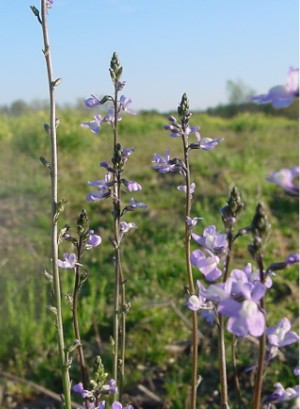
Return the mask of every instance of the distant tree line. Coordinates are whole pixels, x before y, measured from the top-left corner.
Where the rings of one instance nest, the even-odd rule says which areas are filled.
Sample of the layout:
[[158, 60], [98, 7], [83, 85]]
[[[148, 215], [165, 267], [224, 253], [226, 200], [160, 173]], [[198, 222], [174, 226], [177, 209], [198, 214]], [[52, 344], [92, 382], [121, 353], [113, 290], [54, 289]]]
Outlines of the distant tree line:
[[[222, 104], [214, 107], [210, 107], [203, 111], [201, 111], [212, 116], [218, 116], [227, 118], [231, 118], [241, 113], [246, 112], [253, 113], [260, 112], [272, 116], [282, 116], [297, 120], [299, 119], [299, 105], [298, 101], [294, 101], [294, 103], [288, 107], [280, 110], [273, 108], [271, 104], [259, 105], [252, 103], [246, 102]], [[31, 103], [28, 103], [22, 100], [16, 100], [10, 104], [0, 106], [0, 114], [9, 115], [7, 116], [17, 117], [25, 115], [33, 111], [42, 111], [48, 109], [48, 104], [42, 101], [35, 101]], [[82, 100], [73, 105], [66, 105], [60, 107], [65, 108], [78, 110], [85, 110]], [[142, 110], [139, 114], [146, 115], [160, 114], [159, 111], [153, 110]]]

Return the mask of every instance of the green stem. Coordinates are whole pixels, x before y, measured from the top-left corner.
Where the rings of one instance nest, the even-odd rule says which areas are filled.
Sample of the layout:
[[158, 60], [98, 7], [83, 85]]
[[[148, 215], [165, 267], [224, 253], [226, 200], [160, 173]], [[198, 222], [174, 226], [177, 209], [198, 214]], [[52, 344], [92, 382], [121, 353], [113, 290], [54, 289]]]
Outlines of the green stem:
[[41, 0], [41, 14], [44, 48], [44, 54], [46, 62], [49, 87], [50, 111], [50, 121], [51, 153], [51, 216], [52, 220], [51, 233], [51, 248], [52, 260], [53, 286], [54, 302], [56, 310], [56, 321], [58, 340], [58, 346], [62, 380], [63, 387], [64, 405], [65, 409], [70, 409], [71, 405], [69, 367], [65, 350], [64, 335], [61, 300], [61, 292], [60, 277], [57, 263], [58, 255], [58, 230], [56, 213], [57, 215], [57, 184], [57, 152], [56, 129], [56, 106], [54, 96], [53, 74], [48, 32], [47, 21], [47, 13], [46, 0]]
[[[218, 316], [219, 321], [218, 330], [219, 356], [220, 372], [221, 401], [221, 405], [222, 409], [229, 408], [228, 399], [228, 388], [227, 377], [226, 358], [225, 337], [224, 318], [220, 313]], [[232, 229], [228, 229], [227, 232], [228, 249], [225, 262], [223, 278], [223, 284], [227, 279], [229, 270], [229, 266], [231, 258], [232, 247], [233, 243], [233, 235]]]
[[219, 324], [218, 326], [219, 352], [220, 378], [221, 396], [221, 408], [224, 409], [229, 409], [228, 400], [227, 374], [226, 365], [226, 359], [225, 342], [224, 331], [225, 333], [224, 326], [224, 316], [220, 314], [218, 314]]
[[[72, 303], [72, 313], [73, 325], [75, 337], [78, 341], [78, 348], [77, 346], [81, 374], [81, 378], [83, 385], [84, 389], [88, 389], [88, 379], [87, 370], [81, 339], [78, 318], [78, 300], [80, 288], [80, 267], [78, 264], [75, 269], [75, 278], [73, 294]], [[82, 241], [81, 236], [78, 243], [77, 258], [79, 264], [81, 260], [81, 253]], [[89, 408], [89, 404], [87, 399], [85, 399], [85, 405], [87, 409]]]
[[[192, 268], [190, 260], [191, 252], [190, 246], [191, 236], [191, 232], [188, 226], [187, 221], [187, 217], [190, 217], [191, 201], [191, 194], [190, 189], [191, 181], [190, 174], [189, 161], [187, 141], [184, 136], [182, 137], [183, 143], [184, 157], [184, 161], [186, 169], [185, 179], [186, 187], [185, 221], [185, 246], [186, 266], [188, 281], [188, 285], [190, 294], [194, 294], [195, 290], [193, 277]], [[197, 312], [193, 311], [192, 314], [192, 349], [193, 353], [192, 358], [192, 368], [191, 391], [191, 409], [196, 409], [196, 403], [197, 391], [198, 381], [197, 383], [198, 373], [197, 369], [198, 363], [198, 327]]]
[[121, 337], [120, 346], [120, 373], [119, 390], [119, 394], [120, 400], [122, 400], [123, 388], [124, 384], [125, 368], [125, 361], [126, 339], [126, 292], [125, 281], [120, 261], [119, 258], [120, 285], [121, 297], [121, 318], [120, 333]]
[[[114, 352], [113, 373], [114, 379], [118, 387], [118, 394], [114, 394], [115, 399], [120, 399], [120, 389], [121, 391], [120, 382], [123, 384], [122, 374], [124, 374], [123, 363], [119, 360], [120, 342], [119, 338], [120, 330], [120, 285], [122, 280], [121, 276], [120, 251], [120, 237], [119, 239], [120, 230], [120, 170], [117, 163], [114, 163], [113, 186], [113, 206], [114, 228], [114, 267], [115, 271], [114, 292]], [[118, 142], [118, 117], [117, 119], [118, 111], [118, 95], [117, 86], [115, 83], [114, 102], [114, 111], [115, 113], [113, 131], [113, 155], [115, 154], [115, 150]], [[120, 373], [121, 381], [119, 381], [119, 368], [121, 367]]]

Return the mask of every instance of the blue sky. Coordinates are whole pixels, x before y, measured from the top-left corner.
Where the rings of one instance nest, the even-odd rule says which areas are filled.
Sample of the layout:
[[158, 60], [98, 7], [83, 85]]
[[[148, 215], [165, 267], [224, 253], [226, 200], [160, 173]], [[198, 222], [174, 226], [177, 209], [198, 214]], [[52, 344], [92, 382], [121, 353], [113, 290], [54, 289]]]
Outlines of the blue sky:
[[[123, 93], [133, 99], [133, 109], [154, 109], [166, 111], [176, 108], [183, 92], [187, 92], [192, 110], [201, 109], [227, 102], [226, 80], [240, 80], [260, 93], [267, 91], [271, 86], [284, 83], [289, 66], [299, 67], [299, 9], [298, 0], [84, 0], [54, 0], [54, 6], [48, 15], [55, 77], [62, 77], [63, 81], [56, 93], [58, 103], [72, 103], [93, 93], [100, 95], [112, 93], [108, 69], [112, 52], [117, 51], [124, 69], [123, 79], [127, 81]], [[2, 57], [0, 67], [0, 105], [8, 104], [17, 99], [28, 101], [47, 99], [46, 71], [42, 51], [42, 40], [40, 27], [30, 9], [30, 4], [40, 8], [38, 0], [2, 0], [0, 7], [0, 48]]]

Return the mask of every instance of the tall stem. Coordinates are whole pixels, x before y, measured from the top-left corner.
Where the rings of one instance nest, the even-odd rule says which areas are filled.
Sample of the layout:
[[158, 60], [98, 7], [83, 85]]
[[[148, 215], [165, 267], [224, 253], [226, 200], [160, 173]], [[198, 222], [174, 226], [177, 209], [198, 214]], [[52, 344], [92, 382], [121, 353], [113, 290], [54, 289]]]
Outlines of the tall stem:
[[[195, 291], [192, 269], [190, 259], [191, 251], [190, 247], [191, 235], [191, 231], [188, 226], [187, 222], [187, 218], [190, 217], [191, 201], [191, 196], [190, 187], [191, 183], [188, 150], [187, 141], [184, 136], [182, 137], [183, 143], [184, 157], [184, 161], [186, 169], [185, 179], [186, 187], [186, 194], [185, 217], [185, 245], [186, 267], [188, 279], [189, 291], [192, 295]], [[192, 360], [192, 368], [191, 391], [191, 409], [196, 409], [197, 383], [197, 379], [198, 375], [197, 371], [198, 361], [198, 327], [197, 312], [193, 310], [192, 315], [192, 349], [193, 353]]]
[[232, 342], [232, 360], [234, 375], [234, 380], [236, 392], [237, 401], [238, 409], [242, 409], [241, 392], [240, 384], [238, 375], [237, 364], [237, 357], [236, 359], [237, 353], [237, 339], [235, 335], [233, 335]]
[[219, 355], [220, 375], [221, 397], [221, 408], [224, 409], [229, 409], [228, 400], [227, 374], [226, 365], [226, 359], [225, 342], [224, 331], [225, 333], [224, 326], [224, 316], [220, 314], [218, 315], [219, 323], [218, 328], [219, 350]]
[[[224, 318], [220, 313], [218, 316], [219, 321], [218, 330], [219, 357], [220, 373], [221, 400], [221, 405], [222, 409], [225, 409], [229, 408], [228, 401], [228, 390], [227, 377], [226, 358], [225, 337]], [[227, 280], [232, 249], [233, 239], [232, 228], [227, 229], [227, 233], [228, 249], [225, 262], [223, 278], [223, 284]]]
[[62, 312], [60, 277], [57, 263], [58, 255], [58, 238], [57, 215], [57, 184], [57, 152], [56, 129], [56, 107], [54, 95], [54, 83], [52, 65], [49, 41], [47, 21], [47, 9], [46, 0], [41, 0], [41, 16], [43, 36], [44, 46], [44, 54], [46, 63], [49, 87], [50, 111], [50, 125], [49, 123], [51, 142], [51, 219], [52, 223], [51, 228], [51, 245], [52, 263], [53, 285], [54, 302], [56, 310], [56, 320], [59, 356], [61, 371], [63, 388], [64, 402], [65, 409], [71, 409], [70, 382], [67, 357], [65, 350], [64, 335]]
[[[113, 200], [114, 230], [114, 240], [115, 244], [114, 251], [115, 284], [114, 299], [114, 363], [113, 370], [114, 378], [118, 387], [118, 398], [121, 399], [124, 377], [124, 366], [125, 348], [124, 344], [125, 328], [124, 317], [122, 314], [121, 323], [121, 348], [120, 345], [120, 316], [122, 308], [119, 304], [123, 304], [125, 295], [124, 282], [121, 266], [120, 241], [120, 191], [121, 181], [119, 165], [115, 161], [114, 166], [115, 171], [113, 176], [114, 180], [113, 193], [114, 191]], [[118, 142], [118, 95], [117, 84], [115, 84], [114, 103], [114, 111], [115, 113], [113, 131], [114, 132], [113, 139], [113, 153], [115, 153]], [[120, 289], [122, 289], [122, 295], [120, 301]]]
[[[265, 331], [259, 339], [259, 353], [257, 373], [255, 381], [254, 398], [253, 405], [253, 409], [259, 409], [261, 405], [261, 398], [263, 381], [264, 371], [265, 360], [266, 346], [266, 336]], [[260, 275], [260, 279], [261, 283], [264, 283], [264, 275], [263, 258], [261, 254], [258, 254], [257, 258], [257, 262], [259, 269]], [[265, 309], [265, 301], [264, 296], [260, 302], [260, 307], [263, 312]]]
[[[75, 337], [78, 341], [78, 346], [77, 348], [81, 373], [81, 378], [83, 385], [84, 389], [88, 389], [88, 380], [87, 369], [82, 345], [79, 325], [78, 318], [78, 299], [80, 288], [80, 267], [78, 264], [75, 269], [75, 279], [73, 292], [72, 307], [72, 311], [73, 325]], [[79, 264], [81, 260], [81, 253], [82, 241], [81, 236], [78, 245], [77, 258]], [[88, 401], [85, 399], [85, 405], [87, 409], [88, 409], [89, 405]]]

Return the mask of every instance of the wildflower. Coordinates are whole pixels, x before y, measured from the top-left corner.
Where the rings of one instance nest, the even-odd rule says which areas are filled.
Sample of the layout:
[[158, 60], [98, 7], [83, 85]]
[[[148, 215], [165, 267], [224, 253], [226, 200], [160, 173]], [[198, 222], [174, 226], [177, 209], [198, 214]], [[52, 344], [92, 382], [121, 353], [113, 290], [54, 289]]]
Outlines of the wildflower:
[[217, 267], [220, 259], [208, 250], [209, 256], [210, 257], [206, 257], [204, 253], [198, 249], [193, 251], [191, 255], [190, 260], [192, 264], [193, 265], [198, 268], [200, 272], [204, 275], [207, 280], [211, 282], [217, 280], [222, 274], [221, 270]]
[[258, 280], [250, 281], [254, 278], [252, 276], [248, 275], [243, 270], [233, 269], [227, 281], [227, 287], [230, 293], [233, 298], [238, 298], [242, 297], [246, 299], [251, 299], [257, 301], [261, 299], [265, 294], [266, 290], [266, 286]]
[[250, 98], [251, 101], [261, 104], [272, 103], [273, 107], [278, 108], [284, 108], [292, 104], [295, 98], [299, 96], [299, 69], [290, 68], [288, 72], [287, 83], [283, 86], [277, 86], [273, 87], [269, 90], [268, 94], [263, 94], [256, 96]]
[[87, 249], [93, 248], [101, 244], [102, 239], [101, 238], [99, 235], [94, 234], [94, 231], [92, 230], [90, 230], [88, 239], [86, 245], [86, 249]]
[[59, 267], [63, 269], [72, 269], [76, 267], [74, 266], [78, 265], [77, 261], [77, 257], [76, 254], [72, 253], [64, 253], [63, 257], [64, 259], [64, 261], [63, 261], [59, 259], [57, 261], [58, 268]]
[[134, 210], [138, 208], [147, 208], [147, 205], [141, 202], [137, 202], [132, 198], [130, 199], [130, 203], [127, 207], [126, 205], [126, 210], [130, 211]]
[[92, 392], [84, 389], [83, 386], [84, 385], [80, 382], [81, 383], [75, 384], [72, 388], [72, 390], [76, 393], [80, 394], [83, 399], [86, 398], [88, 398], [92, 396]]
[[[195, 190], [196, 184], [194, 183], [193, 182], [190, 186], [190, 196], [192, 199], [192, 196]], [[179, 186], [176, 188], [180, 191], [183, 191], [185, 194], [187, 190], [187, 186], [185, 185], [181, 186]]]
[[291, 327], [290, 321], [286, 318], [284, 318], [279, 321], [277, 325], [267, 328], [266, 333], [270, 345], [277, 347], [282, 347], [293, 343], [299, 341], [299, 336], [295, 333], [297, 332], [290, 331]]
[[134, 148], [132, 147], [130, 148], [124, 148], [121, 153], [122, 161], [122, 163], [126, 163], [130, 155], [134, 152]]
[[87, 195], [86, 199], [89, 201], [98, 201], [101, 199], [109, 197], [111, 193], [110, 189], [111, 185], [111, 173], [107, 172], [104, 180], [100, 180], [90, 181], [89, 180], [88, 185], [98, 187], [99, 191], [94, 191]]
[[101, 116], [102, 115], [98, 114], [94, 116], [94, 120], [87, 122], [81, 123], [81, 127], [85, 128], [89, 128], [93, 133], [98, 133], [100, 130], [101, 125], [103, 125], [104, 121]]
[[119, 103], [118, 112], [121, 111], [125, 112], [132, 115], [134, 115], [136, 114], [127, 107], [132, 103], [132, 100], [129, 98], [123, 95], [120, 98]]
[[296, 97], [299, 96], [299, 69], [295, 69], [291, 67], [290, 68], [288, 74], [287, 82], [286, 85], [286, 89], [288, 92]]
[[265, 318], [263, 313], [259, 309], [256, 303], [252, 300], [244, 300], [241, 304], [235, 300], [231, 299], [227, 299], [220, 303], [218, 307], [218, 312], [226, 316], [230, 317], [227, 324], [227, 328], [229, 332], [233, 333], [239, 337], [243, 337], [249, 334], [253, 336], [260, 336], [263, 334], [265, 327]]
[[280, 401], [286, 401], [290, 400], [299, 396], [299, 386], [291, 387], [284, 389], [284, 388], [281, 383], [275, 383], [274, 386], [276, 388], [273, 394], [269, 395], [266, 399], [267, 402]]
[[193, 217], [195, 218], [188, 217], [186, 218], [186, 222], [187, 224], [189, 229], [191, 230], [196, 226], [199, 221], [203, 220], [203, 218], [199, 217]]
[[207, 151], [214, 149], [218, 144], [224, 140], [224, 138], [215, 139], [209, 138], [201, 138], [201, 137], [199, 132], [195, 132], [196, 140], [197, 138], [197, 143], [195, 144], [190, 144], [190, 148], [193, 149], [201, 149]]
[[104, 394], [113, 393], [117, 393], [118, 390], [116, 385], [116, 381], [114, 379], [110, 379], [106, 385], [103, 385], [102, 389], [101, 387], [101, 393], [106, 393]]
[[120, 236], [120, 240], [121, 240], [124, 234], [128, 232], [128, 231], [132, 229], [137, 228], [137, 226], [136, 224], [132, 222], [128, 223], [124, 221], [121, 221], [120, 224], [120, 230], [119, 234]]
[[193, 239], [199, 244], [207, 249], [218, 253], [222, 252], [228, 247], [228, 243], [226, 239], [226, 235], [224, 234], [219, 233], [214, 225], [205, 228], [202, 236], [196, 235], [198, 234], [192, 233], [192, 235]]
[[202, 287], [204, 288], [199, 280], [197, 280], [198, 292], [198, 296], [194, 294], [189, 297], [186, 305], [187, 305], [188, 308], [193, 311], [197, 311], [205, 306], [206, 299], [202, 294]]
[[153, 162], [153, 168], [157, 170], [161, 173], [169, 173], [178, 172], [182, 169], [181, 168], [180, 164], [176, 163], [176, 161], [171, 162], [170, 157], [170, 152], [171, 151], [167, 150], [165, 152], [165, 156], [162, 156], [156, 153], [154, 154], [152, 164]]
[[87, 99], [85, 99], [84, 103], [88, 108], [92, 108], [98, 105], [104, 104], [102, 103], [105, 102], [104, 98], [100, 99], [96, 96], [95, 95], [91, 95], [91, 97]]
[[142, 186], [136, 182], [134, 181], [127, 181], [124, 179], [123, 178], [123, 182], [127, 188], [129, 192], [139, 191], [142, 190]]
[[286, 266], [291, 265], [297, 263], [299, 263], [299, 253], [293, 253], [288, 256], [287, 257], [285, 261]]
[[300, 167], [296, 166], [295, 167], [282, 169], [276, 172], [271, 172], [270, 176], [266, 178], [266, 180], [277, 185], [281, 187], [290, 194], [298, 196], [299, 192], [299, 186], [295, 185], [293, 181], [295, 177], [299, 176], [299, 168]]

